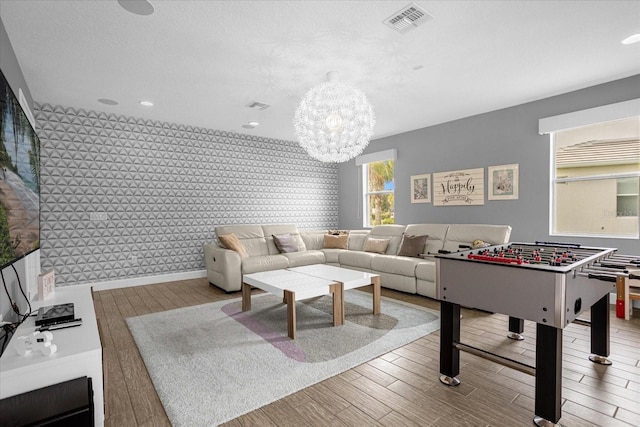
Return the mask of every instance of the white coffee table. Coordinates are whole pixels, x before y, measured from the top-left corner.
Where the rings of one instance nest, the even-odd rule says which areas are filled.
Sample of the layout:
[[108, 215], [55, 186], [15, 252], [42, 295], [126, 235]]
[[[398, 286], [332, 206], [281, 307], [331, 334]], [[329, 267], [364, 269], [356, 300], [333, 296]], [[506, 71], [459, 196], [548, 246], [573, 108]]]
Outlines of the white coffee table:
[[262, 289], [270, 293], [283, 298], [283, 302], [287, 304], [287, 313], [288, 335], [291, 339], [295, 339], [296, 333], [296, 301], [330, 294], [333, 298], [333, 320], [334, 326], [342, 325], [344, 317], [341, 313], [343, 293], [342, 284], [334, 281], [281, 269], [243, 275], [242, 292], [242, 311], [247, 311], [251, 309], [251, 287]]
[[[287, 270], [325, 279], [332, 280], [343, 284], [343, 291], [366, 286], [373, 286], [373, 314], [379, 314], [381, 310], [381, 293], [380, 276], [376, 274], [334, 266], [322, 264], [314, 264], [305, 266], [290, 268]], [[342, 320], [341, 325], [344, 321], [345, 313], [344, 308], [341, 310]], [[342, 300], [344, 305], [344, 296]]]
[[308, 266], [262, 272], [243, 275], [242, 294], [242, 311], [247, 311], [251, 309], [251, 288], [256, 287], [283, 298], [283, 302], [287, 304], [288, 337], [295, 340], [296, 332], [296, 312], [295, 305], [296, 301], [324, 295], [332, 295], [333, 301], [333, 325], [338, 326], [344, 324], [344, 290], [373, 285], [373, 314], [379, 314], [381, 309], [380, 296], [380, 280], [379, 275], [320, 264]]

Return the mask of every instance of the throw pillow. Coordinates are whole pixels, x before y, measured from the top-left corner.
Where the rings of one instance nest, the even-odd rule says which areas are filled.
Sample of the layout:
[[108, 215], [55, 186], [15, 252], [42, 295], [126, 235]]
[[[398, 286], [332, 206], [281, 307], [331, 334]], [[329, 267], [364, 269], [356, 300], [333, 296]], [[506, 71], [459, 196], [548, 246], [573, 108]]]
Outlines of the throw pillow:
[[274, 242], [280, 253], [298, 252], [299, 250], [297, 243], [291, 234], [286, 234], [276, 235], [272, 235]]
[[325, 235], [324, 237], [323, 248], [328, 249], [348, 249], [348, 234], [344, 234], [342, 235]]
[[328, 233], [326, 234], [333, 235], [348, 235], [349, 233], [349, 231], [347, 230], [328, 230]]
[[483, 248], [491, 246], [490, 244], [483, 241], [484, 240], [477, 239], [473, 241], [472, 246], [473, 249]]
[[365, 252], [371, 252], [375, 253], [384, 254], [389, 244], [390, 239], [382, 239], [368, 238], [365, 244], [364, 249]]
[[417, 236], [413, 235], [404, 235], [398, 255], [399, 256], [419, 257], [419, 255], [423, 253], [426, 242], [428, 236], [426, 235]]
[[234, 233], [229, 233], [231, 234], [219, 235], [217, 237], [221, 244], [226, 248], [235, 251], [239, 254], [241, 258], [245, 258], [250, 257], [246, 249], [242, 244], [238, 238]]

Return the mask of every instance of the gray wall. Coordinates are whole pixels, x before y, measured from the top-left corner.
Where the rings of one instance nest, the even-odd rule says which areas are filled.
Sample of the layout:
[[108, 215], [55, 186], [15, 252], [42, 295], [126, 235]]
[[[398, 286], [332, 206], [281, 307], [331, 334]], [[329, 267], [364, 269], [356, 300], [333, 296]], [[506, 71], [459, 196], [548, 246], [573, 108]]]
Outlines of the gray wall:
[[[640, 254], [640, 243], [635, 239], [596, 239], [549, 236], [549, 210], [550, 144], [549, 135], [538, 135], [538, 119], [546, 117], [623, 101], [640, 97], [640, 74], [636, 76], [525, 104], [372, 141], [364, 153], [397, 148], [395, 208], [396, 223], [470, 223], [507, 224], [513, 226], [512, 241], [532, 241], [539, 240], [568, 241], [583, 244], [618, 248], [621, 253]], [[410, 204], [410, 175], [476, 168], [485, 168], [485, 184], [487, 166], [518, 163], [520, 170], [519, 199], [514, 201], [485, 201], [485, 206], [459, 206], [437, 207], [432, 204]], [[358, 212], [358, 202], [361, 192], [358, 186], [358, 167], [351, 161], [339, 166], [340, 196], [340, 229], [362, 229], [362, 220]], [[436, 103], [426, 108], [437, 108]]]
[[[213, 241], [214, 228], [218, 225], [264, 223], [295, 223], [300, 229], [334, 229], [338, 223], [338, 185], [337, 166], [312, 160], [295, 142], [270, 139], [67, 107], [38, 104], [35, 111], [41, 145], [41, 262], [43, 271], [55, 270], [57, 286], [108, 281], [138, 277], [204, 270], [203, 244]], [[92, 214], [105, 214], [106, 220], [92, 219]]]

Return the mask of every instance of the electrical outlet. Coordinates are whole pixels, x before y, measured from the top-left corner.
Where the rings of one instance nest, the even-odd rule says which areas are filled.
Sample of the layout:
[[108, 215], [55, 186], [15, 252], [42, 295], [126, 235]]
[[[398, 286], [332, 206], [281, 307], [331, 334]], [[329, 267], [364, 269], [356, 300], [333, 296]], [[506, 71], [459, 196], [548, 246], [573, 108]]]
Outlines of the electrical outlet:
[[90, 215], [90, 220], [93, 221], [106, 221], [107, 219], [107, 213], [105, 212], [91, 212]]
[[138, 263], [138, 261], [137, 256], [133, 255], [130, 258], [130, 263], [133, 265], [137, 265]]

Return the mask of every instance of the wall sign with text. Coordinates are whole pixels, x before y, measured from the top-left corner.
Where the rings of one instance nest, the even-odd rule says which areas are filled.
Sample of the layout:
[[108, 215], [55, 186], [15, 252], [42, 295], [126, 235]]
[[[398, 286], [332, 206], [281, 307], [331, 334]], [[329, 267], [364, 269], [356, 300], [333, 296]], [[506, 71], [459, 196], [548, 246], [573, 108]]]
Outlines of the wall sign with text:
[[433, 206], [484, 205], [484, 168], [473, 169], [435, 173], [433, 175]]

